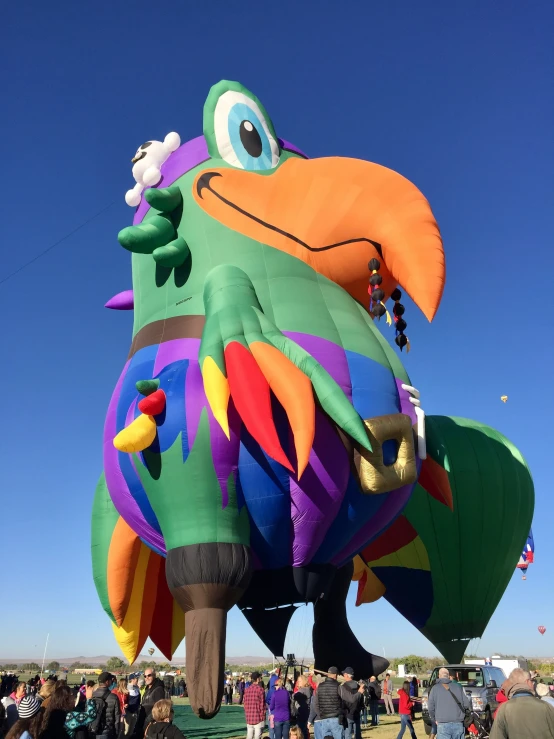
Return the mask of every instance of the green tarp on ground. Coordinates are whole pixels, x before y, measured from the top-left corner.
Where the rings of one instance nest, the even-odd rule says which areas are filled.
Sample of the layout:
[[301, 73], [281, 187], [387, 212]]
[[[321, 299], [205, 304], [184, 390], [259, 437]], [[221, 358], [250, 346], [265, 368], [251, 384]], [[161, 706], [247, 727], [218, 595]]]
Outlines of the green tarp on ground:
[[200, 719], [194, 714], [190, 706], [186, 705], [174, 705], [175, 713], [174, 723], [188, 739], [228, 739], [232, 737], [246, 736], [246, 727], [244, 710], [242, 706], [222, 706], [220, 712], [212, 719], [208, 721]]

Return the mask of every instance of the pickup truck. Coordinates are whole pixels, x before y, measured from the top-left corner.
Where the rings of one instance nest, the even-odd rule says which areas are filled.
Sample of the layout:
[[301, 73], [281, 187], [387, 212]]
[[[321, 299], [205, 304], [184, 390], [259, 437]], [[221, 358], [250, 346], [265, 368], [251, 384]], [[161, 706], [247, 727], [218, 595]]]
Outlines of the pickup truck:
[[422, 703], [422, 716], [427, 736], [431, 733], [432, 724], [428, 711], [428, 696], [431, 689], [438, 680], [439, 670], [443, 667], [449, 670], [451, 679], [461, 685], [463, 689], [470, 699], [473, 711], [475, 711], [488, 730], [492, 727], [492, 717], [498, 705], [496, 699], [497, 692], [506, 678], [504, 672], [499, 667], [467, 664], [459, 665], [450, 665], [446, 664], [434, 669], [427, 684], [423, 683], [424, 691], [421, 699]]

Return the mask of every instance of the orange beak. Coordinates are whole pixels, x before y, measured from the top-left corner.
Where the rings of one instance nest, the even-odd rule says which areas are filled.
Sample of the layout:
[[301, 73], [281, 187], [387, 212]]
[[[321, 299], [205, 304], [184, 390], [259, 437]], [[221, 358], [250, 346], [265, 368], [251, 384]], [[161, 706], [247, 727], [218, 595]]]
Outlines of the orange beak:
[[382, 287], [388, 297], [397, 284], [402, 286], [430, 321], [434, 317], [441, 299], [445, 278], [445, 264], [440, 232], [427, 200], [411, 182], [392, 170], [362, 160], [335, 157], [310, 160], [291, 158], [268, 176], [238, 169], [218, 168], [205, 170], [198, 175], [193, 187], [194, 198], [202, 209], [224, 225], [257, 241], [290, 254], [312, 266], [315, 270], [341, 286], [365, 306], [368, 302], [369, 260], [375, 256], [381, 263]]

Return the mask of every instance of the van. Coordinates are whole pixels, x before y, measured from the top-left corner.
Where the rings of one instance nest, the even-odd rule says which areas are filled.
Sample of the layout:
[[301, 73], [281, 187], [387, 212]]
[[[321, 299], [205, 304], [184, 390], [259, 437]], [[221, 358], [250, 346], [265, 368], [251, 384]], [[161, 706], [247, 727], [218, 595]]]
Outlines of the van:
[[430, 735], [432, 723], [428, 711], [428, 696], [430, 691], [439, 678], [439, 670], [443, 668], [448, 669], [451, 679], [459, 684], [470, 699], [472, 709], [479, 717], [489, 732], [492, 726], [493, 715], [498, 705], [496, 698], [497, 693], [506, 677], [502, 669], [492, 666], [466, 664], [450, 665], [446, 664], [434, 669], [429, 680], [423, 683], [424, 691], [421, 699], [422, 705], [422, 717], [424, 722], [426, 734]]

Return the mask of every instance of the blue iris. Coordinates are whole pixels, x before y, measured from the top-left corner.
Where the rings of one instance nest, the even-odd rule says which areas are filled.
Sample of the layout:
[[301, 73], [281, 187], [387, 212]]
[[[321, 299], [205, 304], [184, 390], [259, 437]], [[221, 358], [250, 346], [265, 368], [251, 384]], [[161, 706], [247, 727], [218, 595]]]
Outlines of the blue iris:
[[[236, 103], [230, 110], [228, 118], [228, 129], [229, 137], [235, 153], [243, 168], [247, 170], [265, 170], [273, 168], [272, 153], [269, 139], [260, 120], [254, 111], [244, 103]], [[253, 142], [250, 154], [244, 144], [245, 132]], [[258, 156], [253, 156], [251, 152], [259, 149], [261, 144], [261, 151]]]

